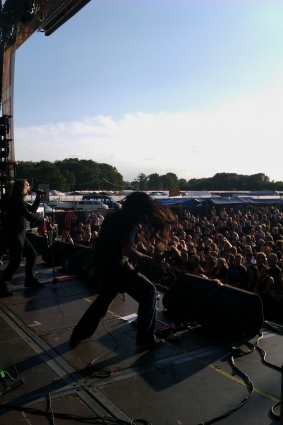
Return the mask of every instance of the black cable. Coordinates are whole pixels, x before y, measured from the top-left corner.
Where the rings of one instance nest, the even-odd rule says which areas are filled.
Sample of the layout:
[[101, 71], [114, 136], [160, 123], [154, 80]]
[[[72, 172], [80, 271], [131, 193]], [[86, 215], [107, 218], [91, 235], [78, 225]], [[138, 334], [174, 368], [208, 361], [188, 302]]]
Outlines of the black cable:
[[5, 375], [7, 375], [11, 381], [17, 381], [18, 377], [18, 372], [16, 367], [14, 366], [13, 365], [13, 369], [15, 373], [15, 377], [12, 377], [10, 373], [6, 370], [4, 370]]
[[[129, 422], [117, 418], [105, 416], [85, 417], [78, 415], [58, 412], [54, 412], [51, 405], [51, 387], [56, 384], [60, 380], [65, 377], [61, 377], [59, 380], [55, 380], [49, 387], [48, 393], [49, 401], [48, 406], [49, 410], [45, 411], [35, 408], [15, 405], [8, 402], [0, 404], [0, 409], [13, 410], [24, 412], [30, 414], [39, 416], [43, 416], [51, 419], [53, 425], [55, 425], [55, 418], [70, 420], [74, 420], [78, 421], [82, 424], [107, 425], [136, 425], [140, 424], [151, 425], [148, 421], [140, 422], [144, 420], [138, 419], [134, 419]], [[69, 376], [70, 374], [65, 376]]]
[[[106, 417], [85, 417], [78, 415], [57, 412], [53, 412], [54, 418], [66, 419], [71, 420], [79, 420], [82, 424], [86, 423], [98, 425], [130, 425], [136, 422], [128, 422], [115, 418], [104, 416]], [[42, 410], [34, 408], [19, 406], [11, 404], [0, 404], [0, 408], [8, 409], [12, 409], [17, 411], [21, 411], [35, 415], [48, 417], [52, 417], [51, 412], [42, 411]]]
[[[87, 371], [90, 377], [102, 378], [106, 378], [110, 376], [111, 376], [112, 372], [111, 369], [105, 368], [93, 368], [93, 363], [99, 359], [116, 350], [118, 343], [117, 339], [106, 329], [103, 319], [102, 318], [102, 323], [107, 333], [113, 338], [114, 338], [116, 342], [116, 346], [112, 350], [108, 351], [102, 355], [93, 360], [90, 365], [87, 366], [87, 368], [82, 370], [83, 371]], [[52, 423], [52, 425], [55, 425], [55, 416], [58, 416], [54, 412], [52, 408], [51, 392], [51, 388], [54, 384], [58, 382], [59, 381], [55, 381], [49, 386], [48, 395], [48, 412], [51, 417]], [[65, 376], [65, 378], [70, 375], [70, 374]]]
[[[80, 372], [87, 371], [90, 377], [102, 378], [106, 378], [112, 375], [111, 369], [107, 368], [95, 368], [93, 365], [96, 361], [104, 357], [114, 351], [118, 348], [118, 339], [110, 332], [108, 330], [105, 325], [104, 318], [102, 318], [101, 321], [104, 328], [108, 335], [110, 335], [112, 339], [114, 339], [115, 343], [116, 343], [114, 348], [108, 351], [94, 359], [93, 358], [92, 362], [84, 369]], [[53, 412], [51, 400], [51, 387], [59, 381], [55, 381], [49, 386], [48, 397], [48, 404], [49, 410], [48, 414], [51, 416], [52, 424], [55, 425], [55, 417], [59, 416]], [[146, 425], [152, 425], [148, 421], [141, 419], [133, 419], [130, 424], [133, 425], [143, 424]], [[126, 299], [120, 297], [123, 302]], [[69, 374], [64, 377], [71, 376]]]
[[225, 418], [233, 413], [243, 406], [251, 398], [254, 393], [254, 386], [248, 375], [243, 372], [235, 363], [235, 359], [251, 353], [255, 350], [255, 346], [247, 342], [242, 343], [250, 349], [247, 351], [245, 351], [239, 347], [232, 347], [231, 357], [230, 360], [232, 365], [243, 378], [243, 380], [246, 384], [248, 391], [249, 389], [249, 394], [238, 404], [234, 408], [223, 414], [208, 421], [202, 422], [197, 425], [209, 425], [219, 421]]
[[281, 400], [276, 403], [276, 404], [271, 407], [271, 412], [274, 417], [278, 419], [280, 419], [281, 413]]
[[[57, 412], [59, 413], [54, 412], [52, 408], [51, 397], [51, 389], [58, 381], [72, 375], [68, 374], [58, 380], [56, 380], [49, 386], [48, 395], [48, 411], [41, 411], [43, 410], [28, 407], [24, 407], [11, 404], [0, 404], [0, 409], [11, 409], [45, 417], [51, 418], [52, 425], [55, 425], [55, 418], [65, 419], [72, 420], [79, 420], [81, 424], [108, 425], [152, 425], [149, 421], [142, 419], [132, 419], [129, 423], [122, 420], [110, 417], [83, 417], [78, 415], [68, 414]], [[118, 342], [117, 338], [112, 335], [108, 330], [105, 325], [103, 318], [102, 323], [106, 332], [115, 340], [116, 344], [114, 348], [93, 360], [89, 366], [85, 369], [83, 371], [90, 369], [91, 375], [99, 378], [104, 378], [109, 377], [112, 373], [111, 369], [105, 368], [98, 368], [96, 369], [92, 366], [94, 362], [103, 357], [116, 350], [118, 346]]]
[[[247, 342], [243, 342], [249, 349], [249, 351], [245, 351], [238, 347], [232, 347], [231, 362], [233, 366], [237, 371], [241, 375], [242, 375], [249, 391], [249, 395], [242, 400], [236, 407], [225, 413], [211, 420], [201, 423], [197, 425], [209, 425], [221, 420], [233, 413], [238, 409], [244, 405], [252, 396], [254, 392], [254, 388], [253, 384], [248, 375], [243, 372], [240, 368], [236, 366], [235, 362], [235, 358], [252, 353], [255, 349], [259, 351], [262, 357], [263, 361], [266, 365], [282, 372], [282, 367], [274, 364], [266, 360], [266, 351], [261, 348], [258, 342], [264, 337], [261, 331], [257, 340], [254, 344]], [[280, 418], [281, 400], [271, 407], [271, 412], [275, 418]], [[269, 327], [278, 333], [283, 334], [282, 326], [274, 324], [269, 322], [265, 322], [265, 325]]]
[[280, 367], [277, 365], [266, 360], [266, 351], [262, 348], [260, 347], [259, 342], [262, 339], [263, 335], [261, 332], [260, 337], [257, 341], [255, 345], [255, 348], [259, 351], [262, 356], [263, 362], [270, 367], [271, 367], [277, 370], [281, 371], [281, 367]]
[[90, 368], [91, 376], [102, 378], [104, 378], [109, 376], [113, 373], [110, 369], [106, 368], [101, 368], [103, 369], [98, 368], [94, 368], [93, 365], [96, 361], [102, 358], [116, 350], [118, 347], [118, 341], [116, 337], [111, 334], [106, 327], [104, 322], [104, 318], [102, 318], [101, 322], [104, 328], [107, 333], [115, 342], [116, 343], [114, 348], [108, 351], [94, 359], [92, 361], [88, 367], [89, 370]]
[[[276, 370], [278, 370], [282, 373], [283, 373], [282, 368], [282, 366], [280, 367], [277, 365], [266, 360], [266, 351], [262, 349], [263, 348], [259, 346], [259, 342], [262, 337], [262, 333], [261, 336], [256, 343], [256, 348], [260, 353], [262, 357], [263, 361], [267, 366], [271, 367]], [[278, 419], [280, 419], [281, 413], [281, 400], [279, 400], [276, 404], [271, 407], [271, 412], [274, 417]], [[282, 334], [282, 326], [278, 325], [278, 327], [277, 328], [276, 324], [272, 324], [269, 322], [265, 322], [265, 326], [266, 325], [280, 334]]]
[[[114, 351], [118, 348], [118, 339], [109, 332], [105, 325], [104, 319], [103, 317], [101, 321], [104, 328], [108, 335], [109, 335], [113, 338], [116, 343], [115, 347], [113, 349], [94, 359], [88, 367], [91, 371], [91, 376], [99, 377], [100, 378], [104, 378], [109, 377], [112, 373], [111, 369], [105, 368], [99, 368], [95, 369], [93, 368], [93, 364], [99, 359], [100, 359], [105, 356]], [[132, 419], [130, 423], [130, 425], [152, 425], [149, 421], [142, 419]], [[118, 294], [120, 298], [124, 303], [125, 301], [125, 296], [122, 297]]]
[[48, 396], [48, 410], [50, 413], [52, 424], [53, 425], [55, 425], [55, 419], [54, 412], [52, 407], [51, 396], [51, 386], [49, 387]]

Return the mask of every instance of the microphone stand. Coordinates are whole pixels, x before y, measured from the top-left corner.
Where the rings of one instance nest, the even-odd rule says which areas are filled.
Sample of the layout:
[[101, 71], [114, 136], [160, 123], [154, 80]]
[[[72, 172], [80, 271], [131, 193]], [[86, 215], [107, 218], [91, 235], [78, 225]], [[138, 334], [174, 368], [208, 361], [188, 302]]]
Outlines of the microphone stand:
[[[55, 276], [55, 268], [53, 252], [52, 245], [53, 240], [50, 240], [50, 235], [48, 227], [46, 225], [47, 229], [47, 235], [48, 245], [50, 249], [51, 261], [52, 265], [53, 279], [53, 291], [55, 287], [55, 284], [57, 283], [57, 279]], [[45, 206], [44, 197], [44, 193], [40, 193], [41, 202], [43, 203], [43, 218], [45, 224]]]
[[[47, 231], [47, 235], [48, 243], [50, 250], [51, 262], [52, 266], [53, 278], [53, 290], [55, 290], [55, 287], [58, 282], [60, 279], [66, 281], [72, 279], [66, 279], [66, 276], [62, 276], [56, 277], [55, 272], [55, 267], [53, 251], [52, 244], [53, 246], [53, 240], [50, 239], [50, 233], [48, 228]], [[44, 193], [41, 194], [43, 204], [44, 216], [45, 218], [45, 210], [44, 197]]]

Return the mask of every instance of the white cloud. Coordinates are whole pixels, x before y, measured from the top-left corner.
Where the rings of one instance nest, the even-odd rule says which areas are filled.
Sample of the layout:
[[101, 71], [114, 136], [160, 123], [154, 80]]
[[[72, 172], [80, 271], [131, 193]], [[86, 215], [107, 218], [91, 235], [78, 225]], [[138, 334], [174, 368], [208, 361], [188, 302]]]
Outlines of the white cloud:
[[15, 129], [15, 150], [16, 160], [33, 161], [47, 160], [52, 161], [73, 157], [107, 163], [116, 167], [126, 180], [132, 180], [140, 173], [148, 174], [157, 173], [161, 175], [171, 171], [179, 177], [187, 179], [213, 176], [216, 172], [232, 172], [249, 175], [261, 172], [269, 176], [271, 180], [283, 180], [283, 176], [281, 172], [283, 151], [282, 143], [283, 127], [282, 113], [283, 107], [283, 88], [278, 86], [276, 90], [227, 104], [221, 108], [209, 111], [149, 114], [141, 112], [125, 115], [121, 120], [115, 120], [110, 117], [100, 115], [88, 118], [81, 122], [65, 122], [57, 124], [50, 123], [43, 126]]

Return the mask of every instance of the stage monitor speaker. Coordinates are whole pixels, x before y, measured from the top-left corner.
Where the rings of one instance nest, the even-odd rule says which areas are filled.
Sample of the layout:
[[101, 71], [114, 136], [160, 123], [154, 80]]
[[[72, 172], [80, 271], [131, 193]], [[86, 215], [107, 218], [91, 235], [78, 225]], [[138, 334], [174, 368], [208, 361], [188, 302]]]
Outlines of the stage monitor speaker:
[[198, 311], [201, 304], [216, 291], [221, 287], [221, 284], [213, 280], [209, 280], [189, 274], [183, 274], [167, 291], [163, 297], [163, 306], [175, 315], [179, 315], [182, 317], [186, 317], [194, 319]]
[[48, 249], [48, 240], [46, 237], [37, 235], [32, 233], [33, 232], [26, 232], [26, 236], [33, 246], [38, 254], [43, 255]]
[[254, 336], [261, 331], [264, 321], [262, 303], [260, 296], [228, 285], [223, 285], [214, 280], [204, 278], [188, 274], [185, 274], [173, 284], [163, 296], [163, 305], [168, 311], [171, 314], [180, 320], [194, 320], [210, 331], [214, 335], [226, 338], [238, 338], [242, 340], [246, 340]]
[[60, 266], [65, 267], [66, 261], [68, 264], [68, 271], [74, 273], [82, 273], [87, 271], [87, 269], [91, 267], [93, 263], [93, 251], [91, 248], [80, 245], [72, 245], [72, 244], [60, 241], [55, 241], [42, 256], [43, 261], [44, 261], [49, 265]]

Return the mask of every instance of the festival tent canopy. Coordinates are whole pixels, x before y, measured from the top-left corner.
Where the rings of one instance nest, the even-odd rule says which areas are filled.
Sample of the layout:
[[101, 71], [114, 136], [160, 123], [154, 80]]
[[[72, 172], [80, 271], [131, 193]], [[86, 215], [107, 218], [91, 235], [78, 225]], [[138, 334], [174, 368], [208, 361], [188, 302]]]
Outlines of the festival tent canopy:
[[240, 204], [260, 204], [271, 205], [282, 204], [283, 202], [282, 198], [264, 198], [246, 197], [242, 196], [240, 197], [217, 197], [209, 199], [208, 202], [209, 202], [216, 205], [221, 205]]
[[283, 199], [278, 197], [274, 198], [262, 198], [243, 196], [238, 197], [234, 196], [229, 197], [219, 197], [205, 198], [207, 199], [202, 198], [198, 199], [194, 198], [166, 198], [158, 199], [162, 204], [174, 206], [190, 207], [201, 206], [210, 203], [216, 205], [234, 205], [238, 204], [244, 205], [253, 204], [270, 205], [274, 205], [283, 204]]
[[161, 198], [163, 199], [158, 199], [159, 202], [166, 205], [173, 205], [177, 206], [190, 207], [199, 206], [203, 205], [203, 200], [199, 199], [191, 198]]
[[50, 195], [55, 196], [65, 195], [65, 193], [58, 191], [54, 189], [51, 189], [49, 192]]

